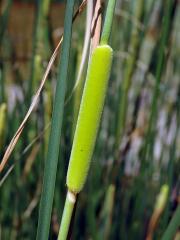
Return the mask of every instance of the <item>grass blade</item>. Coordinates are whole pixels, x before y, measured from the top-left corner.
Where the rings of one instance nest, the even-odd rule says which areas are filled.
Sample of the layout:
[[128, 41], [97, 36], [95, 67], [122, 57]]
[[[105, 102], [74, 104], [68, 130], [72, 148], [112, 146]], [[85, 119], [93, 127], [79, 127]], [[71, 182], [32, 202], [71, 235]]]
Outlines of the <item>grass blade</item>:
[[69, 58], [71, 43], [71, 35], [73, 14], [74, 4], [75, 0], [68, 0], [66, 7], [64, 30], [65, 28], [64, 34], [64, 38], [62, 46], [62, 54], [60, 59], [58, 80], [57, 82], [56, 91], [53, 110], [52, 118], [52, 122], [49, 143], [47, 157], [45, 164], [44, 176], [42, 194], [40, 204], [39, 217], [37, 235], [37, 240], [44, 239], [48, 239], [52, 207], [53, 203], [54, 192], [56, 176], [57, 166], [58, 161], [60, 140], [63, 115], [64, 103], [66, 86], [66, 82], [68, 71]]

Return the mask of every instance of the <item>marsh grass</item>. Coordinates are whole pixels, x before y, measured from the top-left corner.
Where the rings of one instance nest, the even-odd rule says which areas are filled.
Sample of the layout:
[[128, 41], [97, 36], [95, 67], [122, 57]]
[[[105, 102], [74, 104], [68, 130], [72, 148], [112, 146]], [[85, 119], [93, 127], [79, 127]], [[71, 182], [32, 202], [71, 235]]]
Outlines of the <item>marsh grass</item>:
[[42, 193], [40, 204], [39, 217], [37, 235], [37, 239], [48, 239], [50, 223], [53, 201], [55, 184], [57, 168], [58, 159], [59, 151], [59, 146], [61, 134], [65, 96], [66, 84], [68, 72], [69, 57], [71, 44], [71, 36], [72, 24], [74, 5], [74, 1], [67, 1], [66, 11], [65, 16], [65, 29], [63, 38], [62, 51], [59, 66], [59, 72], [58, 76], [55, 96], [52, 116], [52, 120], [47, 157], [45, 164]]

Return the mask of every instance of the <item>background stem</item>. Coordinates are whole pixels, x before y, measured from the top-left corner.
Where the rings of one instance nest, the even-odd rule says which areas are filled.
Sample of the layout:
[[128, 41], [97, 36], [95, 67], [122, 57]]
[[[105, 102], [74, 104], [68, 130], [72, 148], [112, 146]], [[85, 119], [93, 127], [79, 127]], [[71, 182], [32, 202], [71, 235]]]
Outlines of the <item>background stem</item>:
[[170, 240], [174, 238], [172, 237], [174, 237], [177, 230], [180, 225], [180, 205], [178, 206], [177, 207], [177, 208], [173, 216], [173, 217], [170, 222], [162, 238], [162, 240]]

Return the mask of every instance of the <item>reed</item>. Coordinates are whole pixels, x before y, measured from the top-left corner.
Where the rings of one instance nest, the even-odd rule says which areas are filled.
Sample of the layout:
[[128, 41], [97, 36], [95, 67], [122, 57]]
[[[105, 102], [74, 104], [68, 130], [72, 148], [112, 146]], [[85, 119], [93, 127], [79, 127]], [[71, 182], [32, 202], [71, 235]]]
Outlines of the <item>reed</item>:
[[59, 232], [58, 240], [62, 240], [66, 239], [68, 234], [70, 223], [72, 216], [73, 210], [76, 200], [76, 195], [81, 191], [84, 186], [89, 170], [98, 130], [106, 94], [111, 67], [112, 61], [112, 48], [107, 44], [109, 39], [112, 23], [115, 5], [116, 1], [109, 1], [107, 8], [107, 12], [105, 20], [104, 27], [102, 33], [100, 45], [95, 48], [92, 53], [88, 67], [87, 75], [83, 92], [75, 133], [68, 169], [66, 182], [68, 189], [65, 206]]
[[71, 34], [73, 14], [74, 5], [74, 1], [68, 0], [66, 5], [65, 22], [64, 24], [65, 28], [62, 47], [62, 52], [59, 65], [59, 73], [57, 79], [57, 83], [55, 96], [52, 117], [52, 122], [50, 134], [48, 150], [47, 157], [45, 164], [42, 193], [41, 197], [39, 213], [39, 219], [38, 224], [37, 235], [36, 240], [44, 239], [48, 239], [52, 208], [53, 202], [55, 184], [57, 167], [59, 152], [59, 147], [61, 132], [64, 104], [65, 96], [66, 82], [68, 71], [69, 57], [71, 42]]

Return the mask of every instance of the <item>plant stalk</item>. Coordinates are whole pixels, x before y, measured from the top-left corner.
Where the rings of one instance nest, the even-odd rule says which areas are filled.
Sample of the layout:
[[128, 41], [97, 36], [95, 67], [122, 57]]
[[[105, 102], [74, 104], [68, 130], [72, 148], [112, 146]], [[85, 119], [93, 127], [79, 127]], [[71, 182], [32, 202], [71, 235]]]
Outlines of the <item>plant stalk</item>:
[[104, 23], [104, 26], [102, 32], [100, 44], [102, 45], [104, 44], [108, 44], [110, 36], [112, 25], [112, 24], [114, 13], [115, 8], [116, 0], [109, 0], [108, 3], [106, 15]]
[[66, 198], [66, 200], [65, 204], [62, 218], [59, 232], [58, 239], [59, 240], [66, 240], [68, 235], [70, 225], [72, 217], [73, 211], [76, 201], [76, 195], [68, 190]]

